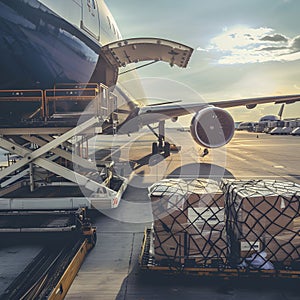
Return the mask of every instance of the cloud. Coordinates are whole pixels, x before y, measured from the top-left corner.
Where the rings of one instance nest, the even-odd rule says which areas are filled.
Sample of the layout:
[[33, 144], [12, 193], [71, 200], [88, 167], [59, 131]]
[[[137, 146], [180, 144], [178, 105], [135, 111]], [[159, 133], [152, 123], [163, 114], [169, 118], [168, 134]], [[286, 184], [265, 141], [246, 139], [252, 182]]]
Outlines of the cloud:
[[261, 41], [282, 42], [288, 42], [288, 38], [283, 35], [279, 34], [275, 34], [271, 36], [270, 35], [264, 36], [262, 39], [261, 37]]
[[274, 51], [283, 50], [290, 49], [287, 47], [264, 47], [266, 48], [261, 48], [260, 51]]
[[295, 37], [292, 39], [280, 33], [275, 32], [274, 29], [266, 27], [254, 28], [240, 26], [229, 29], [225, 28], [221, 34], [211, 39], [210, 44], [205, 48], [198, 48], [199, 51], [206, 51], [213, 54], [219, 64], [235, 64], [260, 63], [274, 61], [290, 61], [299, 60], [300, 55], [295, 55], [295, 53], [300, 52], [300, 36]]
[[294, 38], [292, 42], [291, 48], [295, 51], [300, 51], [300, 36], [298, 36]]

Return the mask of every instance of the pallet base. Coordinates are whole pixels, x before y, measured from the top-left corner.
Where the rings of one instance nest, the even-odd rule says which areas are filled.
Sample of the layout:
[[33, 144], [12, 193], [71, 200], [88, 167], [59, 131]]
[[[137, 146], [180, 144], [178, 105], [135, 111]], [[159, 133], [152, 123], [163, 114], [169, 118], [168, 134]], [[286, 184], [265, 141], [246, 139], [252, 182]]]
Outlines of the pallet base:
[[142, 271], [155, 273], [156, 272], [167, 275], [182, 275], [204, 277], [210, 277], [227, 279], [234, 278], [277, 278], [296, 279], [300, 279], [300, 270], [293, 270], [289, 269], [283, 270], [264, 270], [242, 269], [234, 268], [227, 266], [219, 268], [211, 267], [189, 267], [184, 265], [172, 266], [174, 265], [164, 266], [158, 265], [155, 261], [155, 255], [152, 243], [153, 235], [152, 229], [146, 227], [144, 234], [143, 242], [141, 248], [141, 252], [139, 258], [139, 264]]

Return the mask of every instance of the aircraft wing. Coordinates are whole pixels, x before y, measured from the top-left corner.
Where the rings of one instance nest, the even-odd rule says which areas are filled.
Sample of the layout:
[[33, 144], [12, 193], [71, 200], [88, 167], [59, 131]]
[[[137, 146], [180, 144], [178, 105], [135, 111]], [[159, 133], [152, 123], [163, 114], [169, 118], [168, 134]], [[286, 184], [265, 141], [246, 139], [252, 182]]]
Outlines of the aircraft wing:
[[272, 96], [253, 98], [244, 99], [232, 100], [227, 100], [210, 103], [212, 105], [222, 108], [227, 108], [241, 106], [245, 106], [250, 109], [256, 107], [256, 105], [261, 104], [270, 103], [281, 104], [285, 103], [288, 104], [294, 103], [298, 101], [300, 101], [300, 97], [299, 93], [294, 95]]
[[[102, 53], [106, 59], [112, 65], [118, 68], [134, 63], [151, 60], [168, 62], [171, 66], [176, 65], [182, 68], [186, 68], [193, 52], [192, 48], [177, 42], [159, 38], [131, 38], [110, 43], [102, 47]], [[153, 105], [142, 107], [139, 111], [139, 120], [141, 125], [145, 125], [168, 119], [190, 114], [195, 113], [208, 106], [212, 106], [222, 108], [228, 108], [240, 106], [245, 106], [249, 109], [255, 108], [257, 104], [274, 103], [292, 103], [300, 101], [300, 95], [285, 95], [283, 96], [272, 96], [244, 99], [228, 100], [213, 102], [207, 102], [187, 104], [183, 102], [179, 104], [175, 100], [172, 104], [168, 103], [157, 105]]]
[[300, 94], [293, 95], [271, 96], [254, 98], [227, 100], [212, 102], [191, 103], [191, 104], [184, 103], [180, 104], [154, 105], [145, 106], [140, 109], [139, 114], [141, 124], [145, 125], [181, 116], [186, 115], [197, 112], [206, 107], [211, 106], [222, 108], [228, 108], [242, 106], [252, 109], [261, 104], [271, 103], [278, 104], [284, 103], [289, 104], [294, 103], [300, 101]]

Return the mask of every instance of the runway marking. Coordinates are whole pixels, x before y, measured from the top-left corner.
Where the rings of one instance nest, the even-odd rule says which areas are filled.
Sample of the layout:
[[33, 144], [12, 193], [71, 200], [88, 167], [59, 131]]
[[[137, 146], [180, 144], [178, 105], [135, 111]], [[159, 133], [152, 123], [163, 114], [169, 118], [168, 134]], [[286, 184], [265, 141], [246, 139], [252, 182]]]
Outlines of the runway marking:
[[232, 158], [236, 160], [243, 161], [247, 161], [248, 159], [238, 156], [235, 154], [231, 153], [227, 151], [225, 154], [227, 156]]
[[284, 166], [280, 165], [275, 165], [272, 167], [280, 169], [286, 168]]

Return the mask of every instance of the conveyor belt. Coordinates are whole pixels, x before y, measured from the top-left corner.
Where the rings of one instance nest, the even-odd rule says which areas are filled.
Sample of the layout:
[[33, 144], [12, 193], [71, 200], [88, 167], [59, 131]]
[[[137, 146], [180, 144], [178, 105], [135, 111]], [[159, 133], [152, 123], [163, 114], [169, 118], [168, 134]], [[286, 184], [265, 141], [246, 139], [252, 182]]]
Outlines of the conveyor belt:
[[77, 211], [14, 211], [0, 212], [0, 233], [6, 233], [29, 232], [68, 232], [77, 230], [81, 225], [80, 215], [83, 213], [79, 210]]
[[81, 241], [76, 241], [72, 240], [63, 245], [58, 244], [47, 245], [35, 258], [4, 292], [0, 299], [36, 299], [43, 294], [49, 285], [53, 282], [60, 272], [59, 271], [68, 264], [70, 257], [74, 255], [74, 250], [76, 250], [81, 243]]
[[94, 246], [95, 240], [95, 233], [92, 229], [93, 236], [87, 236], [79, 234], [75, 235], [73, 234], [67, 238], [63, 238], [51, 239], [40, 252], [16, 279], [11, 284], [0, 297], [0, 300], [17, 299], [63, 299], [79, 269], [84, 258], [88, 251]]

